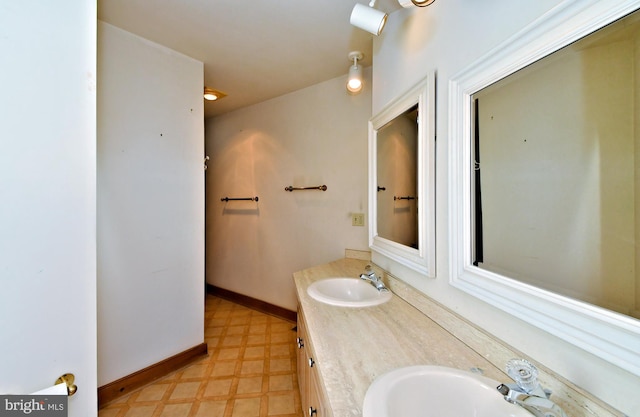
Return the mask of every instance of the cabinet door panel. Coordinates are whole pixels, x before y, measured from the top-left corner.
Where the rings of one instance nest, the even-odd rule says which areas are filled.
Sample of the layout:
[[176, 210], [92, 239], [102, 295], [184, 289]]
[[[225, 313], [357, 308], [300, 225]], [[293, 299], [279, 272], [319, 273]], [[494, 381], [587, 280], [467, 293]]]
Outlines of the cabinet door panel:
[[298, 379], [303, 415], [307, 417], [331, 417], [332, 413], [326, 405], [326, 401], [319, 377], [313, 353], [313, 349], [309, 339], [306, 324], [302, 313], [299, 309], [297, 326], [298, 346], [297, 365]]

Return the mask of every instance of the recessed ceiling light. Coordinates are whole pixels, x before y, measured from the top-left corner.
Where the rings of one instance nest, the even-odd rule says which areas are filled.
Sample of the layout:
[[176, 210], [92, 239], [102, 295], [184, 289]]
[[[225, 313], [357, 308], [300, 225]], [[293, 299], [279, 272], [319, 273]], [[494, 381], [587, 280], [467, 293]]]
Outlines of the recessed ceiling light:
[[206, 87], [204, 89], [204, 99], [210, 101], [218, 100], [225, 97], [227, 94], [224, 93], [220, 91]]

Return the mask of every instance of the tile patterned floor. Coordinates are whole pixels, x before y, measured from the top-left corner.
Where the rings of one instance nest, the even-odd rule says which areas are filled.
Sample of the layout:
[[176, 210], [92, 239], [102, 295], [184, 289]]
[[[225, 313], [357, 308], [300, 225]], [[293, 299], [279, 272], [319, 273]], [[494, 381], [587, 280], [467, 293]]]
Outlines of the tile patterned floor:
[[205, 336], [209, 351], [208, 356], [193, 363], [127, 395], [112, 401], [99, 410], [98, 417], [298, 417], [302, 416], [296, 370], [295, 323], [271, 316], [207, 294], [205, 321]]

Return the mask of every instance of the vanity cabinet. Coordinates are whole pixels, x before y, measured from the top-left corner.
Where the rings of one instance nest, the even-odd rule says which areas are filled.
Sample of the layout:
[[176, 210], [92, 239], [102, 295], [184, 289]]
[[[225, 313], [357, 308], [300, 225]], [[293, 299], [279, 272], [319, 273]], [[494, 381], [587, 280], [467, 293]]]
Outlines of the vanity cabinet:
[[[482, 369], [485, 377], [505, 382], [504, 364], [511, 358], [521, 357], [519, 353], [426, 296], [389, 274], [385, 275], [394, 296], [387, 302], [376, 306], [352, 309], [322, 305], [308, 294], [308, 289], [313, 283], [326, 278], [358, 276], [371, 260], [344, 258], [330, 263], [313, 267], [294, 273], [298, 303], [297, 335], [301, 344], [297, 352], [298, 381], [300, 389], [303, 416], [322, 417], [361, 417], [366, 392], [377, 377], [392, 370], [414, 365], [446, 366], [463, 370]], [[618, 417], [624, 415], [556, 376], [552, 371], [539, 367], [540, 380], [554, 392], [553, 397], [569, 416]], [[309, 358], [316, 362], [309, 368]], [[626, 413], [636, 416], [640, 413]]]
[[309, 417], [332, 417], [330, 409], [326, 404], [326, 398], [320, 380], [317, 369], [317, 365], [315, 361], [313, 348], [307, 332], [307, 328], [302, 311], [298, 308], [297, 335], [297, 349], [298, 347], [297, 362], [298, 382], [300, 393], [301, 404], [304, 416]]

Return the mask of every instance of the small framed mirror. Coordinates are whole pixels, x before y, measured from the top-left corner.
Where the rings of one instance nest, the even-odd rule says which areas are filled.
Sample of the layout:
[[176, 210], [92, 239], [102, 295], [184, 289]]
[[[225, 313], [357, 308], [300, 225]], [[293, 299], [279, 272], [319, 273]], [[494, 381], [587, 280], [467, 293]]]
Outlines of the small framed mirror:
[[435, 111], [435, 74], [431, 73], [418, 84], [389, 104], [369, 122], [369, 190], [370, 245], [371, 249], [427, 276], [435, 276], [435, 195], [434, 191]]

